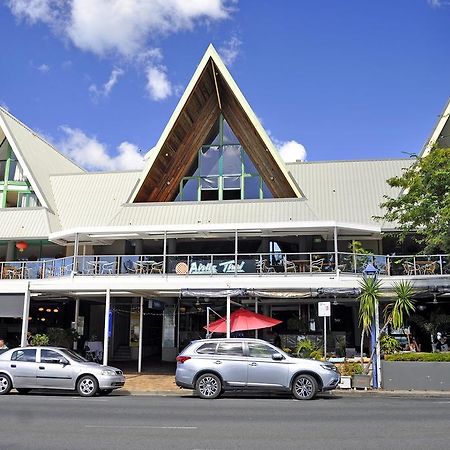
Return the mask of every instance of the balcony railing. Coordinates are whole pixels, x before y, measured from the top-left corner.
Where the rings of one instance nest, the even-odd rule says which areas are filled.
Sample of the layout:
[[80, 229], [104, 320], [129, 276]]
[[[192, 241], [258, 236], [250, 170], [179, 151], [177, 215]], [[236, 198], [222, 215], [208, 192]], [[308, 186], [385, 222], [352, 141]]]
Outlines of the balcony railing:
[[361, 274], [368, 263], [372, 263], [382, 276], [429, 276], [450, 274], [450, 255], [414, 255], [396, 256], [355, 254], [339, 252], [336, 257], [335, 252], [316, 253], [279, 253], [217, 254], [139, 255], [103, 255], [71, 257], [42, 261], [0, 262], [1, 279], [42, 279], [71, 276], [109, 276], [132, 275], [138, 276], [159, 275], [176, 275], [180, 276], [203, 275], [231, 275], [238, 276], [248, 274], [263, 276], [277, 276], [336, 274], [337, 269], [341, 274]]

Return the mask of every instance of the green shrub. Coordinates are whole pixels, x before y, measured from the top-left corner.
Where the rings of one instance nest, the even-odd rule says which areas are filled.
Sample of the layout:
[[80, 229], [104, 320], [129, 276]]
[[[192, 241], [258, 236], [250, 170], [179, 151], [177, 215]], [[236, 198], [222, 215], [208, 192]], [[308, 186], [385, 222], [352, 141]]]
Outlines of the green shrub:
[[398, 353], [390, 355], [385, 355], [385, 361], [406, 361], [429, 362], [450, 362], [450, 352], [438, 353], [427, 353], [412, 352], [408, 353]]
[[298, 342], [295, 350], [295, 354], [297, 357], [304, 358], [321, 359], [323, 356], [323, 352], [321, 348], [313, 341], [309, 339], [303, 339]]
[[387, 355], [393, 354], [401, 349], [401, 347], [398, 341], [394, 338], [388, 335], [382, 335], [380, 339], [380, 344], [381, 352]]
[[344, 363], [337, 365], [340, 372], [342, 376], [351, 376], [355, 374], [361, 374], [363, 370], [361, 364], [356, 362], [344, 362]]
[[50, 328], [48, 330], [49, 345], [60, 347], [71, 348], [74, 342], [74, 341], [78, 340], [80, 336], [78, 334], [74, 329]]
[[32, 336], [31, 341], [31, 345], [36, 346], [45, 346], [49, 344], [49, 339], [47, 335], [45, 334], [36, 334]]

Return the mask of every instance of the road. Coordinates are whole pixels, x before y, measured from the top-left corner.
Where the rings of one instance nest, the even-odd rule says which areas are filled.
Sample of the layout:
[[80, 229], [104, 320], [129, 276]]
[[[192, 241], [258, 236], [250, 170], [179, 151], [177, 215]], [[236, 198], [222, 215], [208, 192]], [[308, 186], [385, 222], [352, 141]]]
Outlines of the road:
[[105, 398], [79, 398], [69, 394], [31, 394], [24, 396], [11, 394], [0, 398], [0, 448], [11, 450], [96, 449], [259, 449], [365, 449], [450, 449], [450, 398], [406, 398], [362, 396], [325, 396], [309, 402], [280, 398], [228, 397], [210, 401], [192, 397], [124, 396], [115, 395]]

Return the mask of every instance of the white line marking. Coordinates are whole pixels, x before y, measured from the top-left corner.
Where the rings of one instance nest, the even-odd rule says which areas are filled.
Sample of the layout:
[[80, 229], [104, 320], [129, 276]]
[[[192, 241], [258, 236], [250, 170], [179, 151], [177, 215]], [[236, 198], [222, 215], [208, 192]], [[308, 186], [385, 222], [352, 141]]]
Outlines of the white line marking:
[[135, 425], [121, 425], [123, 426], [117, 425], [85, 425], [85, 428], [120, 428], [131, 429], [129, 428], [138, 429], [173, 429], [190, 430], [194, 430], [198, 429], [197, 427], [183, 426], [157, 426]]

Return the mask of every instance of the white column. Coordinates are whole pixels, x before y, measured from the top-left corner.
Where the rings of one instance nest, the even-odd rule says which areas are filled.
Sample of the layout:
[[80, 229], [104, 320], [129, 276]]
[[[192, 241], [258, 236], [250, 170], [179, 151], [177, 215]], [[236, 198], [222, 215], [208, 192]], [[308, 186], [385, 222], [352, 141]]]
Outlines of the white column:
[[[77, 297], [75, 300], [75, 311], [74, 315], [75, 331], [79, 332], [78, 331], [79, 311], [80, 303], [80, 299]], [[77, 341], [75, 341], [73, 345], [74, 350], [77, 350]]]
[[143, 297], [140, 297], [140, 310], [139, 331], [139, 342], [138, 363], [138, 373], [142, 373], [142, 364], [143, 344], [143, 305], [144, 307], [143, 301]]
[[227, 297], [227, 302], [226, 306], [227, 308], [226, 327], [226, 337], [229, 338], [230, 338], [231, 333], [230, 328], [230, 324], [231, 304], [231, 299], [229, 294]]
[[76, 273], [77, 271], [78, 263], [77, 259], [79, 251], [79, 234], [77, 233], [75, 234], [74, 247], [74, 253], [73, 272]]
[[21, 342], [21, 347], [23, 347], [27, 346], [27, 338], [29, 317], [30, 301], [30, 294], [29, 285], [28, 283], [27, 288], [27, 289], [24, 294], [23, 314], [22, 319]]
[[337, 228], [335, 225], [334, 230], [334, 244], [335, 262], [335, 271], [337, 276], [339, 276], [338, 263], [338, 243], [337, 232]]
[[110, 290], [109, 287], [106, 291], [105, 313], [104, 320], [104, 333], [103, 356], [103, 365], [107, 365], [108, 363], [109, 337], [109, 322], [110, 300]]

